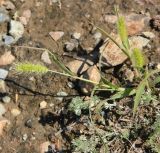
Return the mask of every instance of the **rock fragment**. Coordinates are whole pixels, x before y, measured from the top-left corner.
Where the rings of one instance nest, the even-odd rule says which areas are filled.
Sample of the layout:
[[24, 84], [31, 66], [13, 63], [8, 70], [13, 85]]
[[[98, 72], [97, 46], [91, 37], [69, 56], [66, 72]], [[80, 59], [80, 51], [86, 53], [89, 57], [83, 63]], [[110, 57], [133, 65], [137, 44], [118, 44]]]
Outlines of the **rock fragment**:
[[145, 37], [149, 39], [153, 39], [155, 36], [156, 35], [152, 32], [147, 31], [142, 33], [144, 36]]
[[4, 36], [3, 34], [3, 40], [5, 45], [10, 45], [14, 43], [15, 41], [15, 39], [11, 36], [5, 34]]
[[53, 32], [49, 32], [49, 34], [54, 41], [58, 41], [64, 34], [64, 32], [62, 31], [57, 31]]
[[47, 107], [47, 102], [46, 101], [42, 101], [41, 103], [40, 101], [40, 109], [43, 109]]
[[75, 39], [71, 39], [70, 42], [66, 42], [65, 45], [65, 50], [69, 52], [74, 51], [72, 50], [77, 49], [79, 44], [77, 40]]
[[[105, 65], [110, 66], [116, 66], [121, 64], [128, 58], [116, 44], [110, 40], [109, 41], [103, 44], [100, 49], [100, 53], [102, 54], [102, 62], [106, 63], [105, 64]], [[138, 48], [142, 50], [144, 46], [145, 47], [148, 44], [150, 40], [141, 36], [133, 36], [129, 38], [129, 42], [131, 47], [131, 49], [136, 48]], [[114, 34], [113, 36], [118, 44], [121, 44], [121, 40], [120, 40], [119, 36]]]
[[[92, 81], [98, 84], [100, 82], [101, 78], [100, 72], [99, 71], [96, 65], [92, 66], [81, 76], [81, 77]], [[91, 93], [91, 92], [93, 89], [94, 85], [92, 83], [88, 83], [80, 80], [79, 82], [79, 86], [80, 86], [82, 92], [86, 94]]]
[[72, 34], [72, 38], [75, 39], [79, 40], [81, 36], [81, 33], [75, 32]]
[[[121, 15], [125, 17], [126, 24], [129, 36], [130, 35], [135, 35], [143, 31], [144, 27], [148, 24], [149, 25], [150, 16], [149, 18], [148, 16], [141, 14], [132, 13], [128, 15]], [[114, 24], [117, 22], [117, 16], [115, 15], [106, 15], [105, 17], [105, 21], [109, 23]]]
[[49, 151], [49, 146], [52, 144], [48, 141], [45, 142], [42, 142], [44, 143], [40, 144], [39, 150], [40, 152], [38, 153], [45, 153]]
[[0, 118], [4, 113], [5, 115], [6, 110], [3, 104], [0, 103]]
[[15, 60], [15, 57], [10, 53], [12, 52], [5, 52], [0, 58], [0, 66], [2, 66], [10, 64]]
[[10, 103], [11, 99], [9, 96], [4, 96], [2, 99], [3, 102], [6, 103]]
[[6, 85], [4, 80], [0, 79], [0, 93], [6, 93]]
[[31, 10], [27, 9], [29, 10], [24, 10], [24, 12], [23, 12], [21, 17], [19, 17], [21, 23], [26, 26], [28, 23], [30, 19], [31, 15]]
[[10, 27], [9, 34], [14, 37], [15, 41], [16, 41], [20, 38], [21, 38], [24, 32], [24, 27], [22, 23], [18, 21], [12, 20], [10, 22]]
[[10, 124], [10, 121], [2, 117], [0, 117], [0, 136], [4, 135], [3, 134], [3, 131], [5, 127], [5, 126]]
[[41, 60], [47, 64], [51, 64], [52, 63], [49, 57], [49, 55], [47, 51], [44, 51], [41, 56]]
[[7, 12], [4, 8], [0, 8], [0, 23], [7, 22], [11, 19], [10, 18]]
[[66, 65], [70, 70], [71, 71], [75, 74], [79, 74], [77, 75], [81, 74], [88, 69], [90, 65], [94, 63], [89, 64], [91, 63], [86, 62], [88, 61], [86, 60], [87, 61], [74, 60], [70, 62]]
[[0, 79], [5, 80], [8, 74], [8, 71], [4, 69], [1, 69], [0, 67]]
[[69, 95], [65, 92], [61, 91], [57, 93], [57, 95], [56, 99], [57, 99], [62, 102], [64, 98], [65, 97]]
[[11, 110], [11, 114], [16, 117], [21, 114], [21, 111], [15, 108]]
[[[105, 65], [112, 66], [116, 66], [123, 63], [127, 58], [127, 57], [115, 43], [110, 40], [109, 41], [105, 43], [105, 44], [101, 46], [100, 51], [100, 52], [102, 55], [102, 62], [104, 62], [107, 64]], [[112, 37], [114, 37], [116, 42], [119, 44], [121, 44], [121, 40], [120, 40], [119, 36], [115, 35]]]

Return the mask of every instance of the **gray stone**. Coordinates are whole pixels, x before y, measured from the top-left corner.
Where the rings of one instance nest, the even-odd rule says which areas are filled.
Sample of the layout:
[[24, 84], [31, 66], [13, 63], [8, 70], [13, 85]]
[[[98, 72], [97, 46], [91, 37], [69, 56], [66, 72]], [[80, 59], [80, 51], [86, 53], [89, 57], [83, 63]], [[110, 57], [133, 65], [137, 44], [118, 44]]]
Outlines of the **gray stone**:
[[3, 35], [3, 40], [5, 45], [10, 45], [14, 43], [15, 41], [15, 39], [11, 36], [7, 35]]
[[11, 99], [9, 96], [6, 96], [2, 98], [2, 101], [5, 103], [10, 103]]
[[2, 23], [10, 20], [10, 19], [7, 12], [4, 8], [1, 7], [0, 10], [0, 23]]
[[21, 38], [24, 32], [24, 27], [22, 23], [18, 21], [12, 20], [10, 22], [10, 27], [9, 34], [13, 36], [14, 37], [16, 41], [20, 38]]
[[6, 110], [3, 104], [0, 104], [0, 118], [6, 111]]
[[0, 79], [1, 79], [5, 80], [8, 74], [8, 71], [4, 69], [1, 69], [0, 67]]
[[79, 44], [78, 41], [75, 39], [71, 39], [71, 41], [70, 42], [66, 42], [65, 45], [66, 52], [67, 50], [68, 52], [73, 51], [76, 47], [77, 49]]
[[58, 92], [57, 94], [57, 98], [56, 99], [60, 101], [63, 101], [63, 98], [68, 95], [67, 93], [62, 91], [63, 92]]

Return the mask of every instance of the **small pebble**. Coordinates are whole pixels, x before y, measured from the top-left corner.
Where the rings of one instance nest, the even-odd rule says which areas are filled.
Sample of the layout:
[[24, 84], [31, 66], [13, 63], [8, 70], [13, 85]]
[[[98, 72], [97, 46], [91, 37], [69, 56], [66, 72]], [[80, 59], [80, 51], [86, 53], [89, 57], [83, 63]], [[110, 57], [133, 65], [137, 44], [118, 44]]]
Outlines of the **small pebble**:
[[4, 40], [5, 45], [10, 45], [15, 42], [14, 38], [13, 37], [8, 35], [4, 35], [3, 38], [3, 42]]
[[93, 35], [96, 40], [99, 39], [97, 40], [101, 39], [102, 35], [101, 33], [97, 31], [98, 32], [93, 33], [95, 34]]
[[79, 40], [81, 36], [81, 33], [76, 32], [72, 34], [72, 38], [75, 39]]
[[79, 43], [78, 40], [74, 39], [71, 39], [70, 42], [66, 42], [65, 45], [65, 50], [69, 52], [73, 51], [74, 49], [78, 48]]
[[0, 136], [2, 136], [4, 131], [2, 130], [6, 127], [5, 126], [10, 124], [10, 121], [5, 118], [1, 117], [0, 118]]
[[22, 137], [23, 141], [26, 141], [28, 137], [27, 133], [26, 135], [25, 133]]
[[49, 57], [49, 55], [47, 51], [44, 51], [41, 56], [41, 60], [46, 63], [49, 64], [51, 64], [52, 63]]
[[32, 75], [32, 77], [29, 77], [29, 81], [35, 81], [35, 79]]
[[54, 32], [49, 32], [49, 34], [52, 38], [54, 41], [58, 41], [64, 34], [64, 32], [62, 31], [56, 31]]
[[6, 96], [2, 98], [2, 101], [5, 103], [10, 103], [11, 99], [9, 96]]
[[65, 92], [58, 92], [57, 95], [59, 97], [55, 98], [62, 102], [64, 97], [66, 97], [68, 94]]
[[4, 69], [1, 69], [0, 67], [0, 79], [1, 79], [5, 80], [8, 74], [8, 71]]
[[155, 34], [151, 32], [150, 32], [146, 31], [148, 32], [143, 32], [143, 35], [148, 38], [151, 39], [153, 39], [155, 36]]
[[0, 79], [0, 93], [6, 93], [6, 85], [4, 80]]
[[71, 82], [69, 81], [67, 84], [68, 87], [72, 89], [73, 88], [76, 86]]
[[47, 102], [46, 101], [42, 101], [40, 104], [40, 109], [42, 109], [46, 108], [47, 104]]
[[13, 36], [16, 42], [19, 38], [21, 38], [24, 32], [24, 27], [22, 23], [18, 21], [12, 20], [11, 19], [10, 24], [9, 34]]
[[10, 19], [7, 13], [4, 9], [0, 8], [0, 23], [2, 23], [10, 20]]
[[17, 109], [12, 109], [11, 111], [12, 115], [16, 117], [21, 114], [21, 111]]
[[0, 104], [0, 118], [4, 113], [5, 115], [6, 110], [3, 104]]
[[32, 121], [33, 120], [29, 119], [25, 122], [25, 126], [29, 128], [32, 128], [33, 124], [32, 126]]

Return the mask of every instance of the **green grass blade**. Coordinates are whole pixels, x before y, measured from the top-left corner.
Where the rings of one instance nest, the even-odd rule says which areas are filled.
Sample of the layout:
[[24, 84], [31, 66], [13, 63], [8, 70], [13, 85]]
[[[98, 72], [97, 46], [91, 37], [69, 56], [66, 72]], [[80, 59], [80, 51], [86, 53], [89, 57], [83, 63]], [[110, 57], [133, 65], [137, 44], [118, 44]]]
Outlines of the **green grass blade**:
[[113, 100], [114, 100], [123, 98], [129, 96], [131, 96], [135, 94], [135, 89], [131, 88], [126, 88], [124, 91], [118, 92], [112, 96], [110, 96], [112, 97], [108, 99]]
[[54, 53], [49, 52], [50, 55], [52, 59], [61, 69], [62, 70], [66, 73], [70, 75], [76, 75], [68, 69], [66, 67], [62, 62], [60, 62], [56, 56], [57, 55], [52, 54]]
[[146, 84], [146, 80], [143, 80], [139, 85], [137, 88], [135, 97], [134, 101], [133, 114], [134, 116], [135, 114], [135, 113], [141, 100], [142, 94], [144, 93]]
[[132, 54], [131, 59], [134, 67], [142, 69], [140, 68], [143, 68], [144, 64], [145, 66], [145, 61], [144, 56], [141, 50], [137, 48], [134, 48], [132, 52]]
[[118, 32], [119, 34], [123, 45], [128, 52], [129, 55], [130, 44], [129, 46], [128, 35], [127, 30], [124, 17], [120, 16], [120, 18], [118, 15], [118, 20], [117, 24]]

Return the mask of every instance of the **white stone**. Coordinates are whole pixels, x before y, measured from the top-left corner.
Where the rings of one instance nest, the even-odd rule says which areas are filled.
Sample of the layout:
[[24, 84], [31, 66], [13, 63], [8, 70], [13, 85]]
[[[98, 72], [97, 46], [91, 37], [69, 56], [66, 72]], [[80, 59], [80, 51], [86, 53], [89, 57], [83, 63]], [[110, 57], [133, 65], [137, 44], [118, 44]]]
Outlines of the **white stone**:
[[2, 101], [5, 103], [10, 103], [11, 99], [9, 96], [6, 96], [2, 98]]
[[11, 110], [11, 114], [16, 117], [17, 116], [21, 114], [21, 111], [17, 109], [15, 109], [15, 108]]
[[44, 51], [41, 56], [41, 60], [46, 63], [49, 64], [51, 64], [52, 63], [49, 57], [49, 55], [47, 51]]
[[22, 36], [24, 32], [24, 27], [22, 23], [18, 21], [12, 20], [10, 22], [10, 27], [9, 34], [13, 36], [15, 39], [16, 40], [17, 40], [22, 37]]
[[73, 38], [78, 40], [79, 38], [80, 40], [81, 34], [81, 33], [76, 32], [75, 31], [72, 35]]
[[147, 32], [143, 32], [143, 35], [148, 38], [151, 39], [152, 39], [156, 36], [155, 35], [153, 32], [145, 31]]
[[41, 103], [40, 101], [40, 109], [43, 109], [47, 107], [47, 102], [46, 101], [42, 101]]

